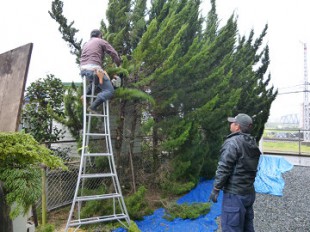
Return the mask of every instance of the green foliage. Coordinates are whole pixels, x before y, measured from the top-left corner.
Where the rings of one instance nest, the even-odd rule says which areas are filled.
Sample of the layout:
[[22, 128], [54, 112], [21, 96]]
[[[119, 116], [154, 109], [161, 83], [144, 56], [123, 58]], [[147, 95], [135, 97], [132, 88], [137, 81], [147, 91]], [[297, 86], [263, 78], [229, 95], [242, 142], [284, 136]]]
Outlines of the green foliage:
[[130, 223], [130, 225], [128, 229], [128, 232], [141, 232], [141, 230], [140, 230], [135, 222], [131, 220]]
[[24, 165], [24, 167], [20, 168], [6, 169], [2, 167], [0, 169], [0, 179], [4, 182], [4, 186], [6, 193], [6, 200], [7, 204], [11, 206], [10, 217], [13, 218], [17, 217], [21, 212], [25, 215], [28, 211], [30, 206], [36, 202], [39, 198], [41, 193], [41, 175], [40, 168], [36, 167], [33, 165]]
[[77, 29], [73, 27], [74, 23], [74, 21], [70, 22], [72, 23], [67, 23], [67, 19], [63, 15], [63, 2], [59, 0], [54, 0], [52, 3], [51, 7], [51, 11], [47, 11], [53, 19], [59, 24], [59, 29], [58, 27], [59, 32], [63, 35], [62, 38], [68, 43], [71, 50], [71, 53], [76, 55], [77, 57], [77, 63], [79, 63], [79, 58], [81, 54], [81, 48], [82, 40], [78, 41], [75, 37], [75, 36], [78, 31]]
[[65, 95], [64, 96], [64, 114], [58, 115], [60, 114], [55, 114], [55, 113], [52, 107], [48, 107], [48, 113], [57, 121], [66, 126], [69, 130], [72, 136], [77, 140], [80, 145], [81, 143], [81, 138], [80, 131], [82, 130], [83, 126], [83, 107], [81, 98], [83, 90], [82, 91], [82, 86], [78, 86], [74, 83], [72, 83], [70, 87], [68, 87]]
[[25, 166], [32, 165], [38, 165], [43, 164], [51, 168], [66, 168], [62, 162], [59, 158], [51, 155], [51, 151], [44, 146], [39, 144], [32, 136], [23, 132], [15, 132], [9, 133], [0, 133], [0, 159], [1, 163], [0, 166], [8, 169], [12, 167], [21, 168]]
[[[122, 68], [114, 68], [109, 60], [102, 61], [111, 73], [120, 73], [124, 78], [124, 87], [117, 90], [115, 96], [119, 103], [119, 118], [116, 133], [118, 137], [117, 146], [118, 157], [123, 158], [120, 154], [129, 150], [122, 151], [127, 132], [131, 132], [130, 142], [133, 148], [137, 127], [145, 138], [142, 144], [147, 147], [144, 157], [139, 156], [143, 163], [152, 164], [151, 168], [144, 169], [152, 172], [152, 184], [156, 183], [164, 189], [179, 194], [187, 191], [195, 185], [200, 177], [213, 177], [221, 144], [225, 135], [229, 133], [227, 117], [241, 112], [254, 116], [254, 135], [259, 139], [269, 115], [271, 104], [278, 93], [269, 85], [271, 76], [266, 74], [270, 62], [268, 46], [264, 46], [263, 40], [267, 32], [268, 25], [256, 39], [252, 30], [248, 37], [239, 34], [237, 18], [233, 12], [230, 18], [219, 27], [219, 21], [216, 10], [216, 0], [211, 0], [211, 9], [206, 18], [200, 18], [200, 1], [192, 0], [154, 0], [147, 10], [145, 0], [120, 1], [110, 0], [107, 13], [108, 27], [102, 21], [101, 28], [105, 36], [121, 54], [124, 62]], [[62, 1], [55, 0], [57, 13], [62, 20]], [[62, 32], [64, 36], [74, 29], [64, 21], [58, 22], [69, 31]], [[148, 117], [140, 128], [142, 111]], [[127, 110], [128, 103], [135, 104], [134, 109]]]
[[169, 128], [169, 131], [166, 131], [165, 129], [164, 133], [168, 133], [167, 135], [167, 139], [163, 144], [163, 148], [168, 151], [172, 151], [179, 148], [180, 147], [188, 140], [191, 128], [192, 127], [191, 122], [187, 122], [184, 120], [180, 120], [178, 124], [175, 124], [175, 121], [172, 121], [168, 127], [165, 128]]
[[153, 129], [154, 123], [155, 123], [153, 118], [148, 118], [147, 120], [143, 122], [141, 130], [144, 134], [149, 135], [149, 132], [150, 134], [152, 127]]
[[[102, 215], [106, 215], [112, 212], [112, 201], [87, 201], [83, 207], [82, 208], [81, 213], [81, 217], [84, 218], [99, 214]], [[101, 185], [102, 186], [96, 189], [89, 189], [85, 188], [84, 187], [82, 195], [94, 195], [99, 193], [103, 194], [107, 192], [106, 191], [105, 187]]]
[[[142, 219], [143, 216], [153, 213], [149, 206], [145, 198], [146, 188], [142, 186], [140, 186], [137, 192], [125, 198], [125, 201], [128, 212], [131, 219], [136, 220]], [[106, 200], [104, 201], [90, 201], [86, 202], [85, 206], [82, 207], [81, 214], [83, 218], [92, 216], [97, 215], [107, 215], [113, 213], [113, 204], [112, 200]], [[103, 187], [98, 189], [88, 190], [84, 189], [83, 195], [88, 195], [101, 193], [102, 194], [107, 191]], [[120, 210], [117, 207], [116, 211]]]
[[130, 13], [129, 15], [131, 5], [131, 1], [123, 0], [110, 0], [108, 8], [106, 12], [108, 19], [109, 24], [108, 27], [108, 31], [107, 35], [104, 35], [107, 39], [119, 53], [119, 54], [124, 55], [129, 53], [131, 48], [130, 43]]
[[66, 169], [61, 159], [51, 155], [53, 153], [48, 149], [41, 145], [30, 135], [23, 133], [0, 133], [0, 180], [4, 183], [4, 187], [6, 195], [6, 201], [12, 208], [10, 215], [13, 219], [21, 213], [21, 212], [26, 213], [31, 205], [35, 203], [39, 199], [41, 192], [41, 178], [40, 165], [42, 164], [51, 168], [61, 168]]
[[195, 182], [179, 182], [175, 180], [171, 180], [170, 178], [165, 178], [167, 179], [162, 179], [162, 182], [160, 182], [160, 186], [165, 192], [169, 194], [180, 195], [185, 193], [191, 190], [196, 184]]
[[47, 224], [44, 226], [41, 225], [36, 228], [36, 231], [41, 232], [54, 232], [55, 230], [55, 226], [51, 224]]
[[146, 0], [135, 0], [134, 8], [131, 17], [132, 22], [131, 27], [131, 35], [130, 39], [131, 45], [133, 49], [136, 48], [136, 47], [140, 40], [142, 36], [146, 29], [146, 23], [145, 19], [146, 11]]
[[146, 93], [139, 90], [126, 88], [118, 88], [115, 93], [115, 97], [116, 97], [127, 100], [134, 100], [147, 101], [152, 104], [155, 104], [154, 100], [151, 96]]
[[178, 204], [174, 202], [165, 207], [165, 213], [163, 217], [168, 220], [172, 221], [177, 218], [186, 219], [195, 219], [203, 215], [206, 215], [210, 210], [210, 203], [200, 203], [186, 204], [188, 203], [182, 204]]
[[147, 190], [144, 186], [140, 186], [137, 191], [137, 192], [125, 198], [125, 201], [128, 212], [131, 219], [135, 220], [139, 220], [143, 218], [143, 216], [148, 215], [152, 213], [152, 211], [149, 207], [149, 205], [146, 199], [145, 200], [145, 195]]
[[34, 82], [27, 88], [25, 97], [28, 102], [24, 107], [22, 116], [23, 122], [23, 126], [26, 132], [31, 134], [39, 143], [57, 141], [62, 137], [65, 132], [53, 125], [53, 118], [51, 114], [46, 110], [50, 107], [53, 111], [53, 114], [61, 116], [63, 113], [63, 98], [65, 90], [61, 80], [52, 75], [47, 75], [47, 77], [43, 79], [42, 78]]

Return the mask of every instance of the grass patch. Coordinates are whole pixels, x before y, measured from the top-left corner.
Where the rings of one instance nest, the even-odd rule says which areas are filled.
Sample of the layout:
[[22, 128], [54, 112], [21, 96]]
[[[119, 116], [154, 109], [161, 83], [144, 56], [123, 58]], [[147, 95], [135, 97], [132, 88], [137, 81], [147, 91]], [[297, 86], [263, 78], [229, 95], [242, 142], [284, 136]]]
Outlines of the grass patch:
[[294, 142], [286, 141], [270, 141], [264, 140], [262, 145], [264, 153], [273, 152], [290, 153], [297, 154], [301, 153], [302, 154], [310, 155], [310, 146], [305, 145], [301, 144], [300, 146], [298, 141]]

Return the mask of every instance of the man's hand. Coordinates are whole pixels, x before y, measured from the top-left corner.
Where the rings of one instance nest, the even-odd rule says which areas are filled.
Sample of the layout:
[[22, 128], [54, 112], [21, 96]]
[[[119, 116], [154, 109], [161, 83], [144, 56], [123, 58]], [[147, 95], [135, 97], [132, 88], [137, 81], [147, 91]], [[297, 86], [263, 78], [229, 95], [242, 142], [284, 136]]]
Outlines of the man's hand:
[[219, 197], [219, 191], [221, 190], [214, 188], [213, 189], [211, 192], [211, 194], [209, 198], [209, 201], [211, 201], [215, 203], [217, 203], [218, 195]]

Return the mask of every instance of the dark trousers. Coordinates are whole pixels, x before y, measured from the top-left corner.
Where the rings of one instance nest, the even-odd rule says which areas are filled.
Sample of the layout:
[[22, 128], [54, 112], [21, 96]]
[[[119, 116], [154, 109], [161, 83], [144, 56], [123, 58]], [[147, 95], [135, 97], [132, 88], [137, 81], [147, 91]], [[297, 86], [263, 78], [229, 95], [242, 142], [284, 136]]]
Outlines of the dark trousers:
[[221, 220], [222, 232], [254, 232], [254, 227], [253, 223], [254, 215], [253, 206], [255, 199], [255, 193], [244, 195], [239, 195], [228, 193], [224, 193], [223, 198], [222, 209]]

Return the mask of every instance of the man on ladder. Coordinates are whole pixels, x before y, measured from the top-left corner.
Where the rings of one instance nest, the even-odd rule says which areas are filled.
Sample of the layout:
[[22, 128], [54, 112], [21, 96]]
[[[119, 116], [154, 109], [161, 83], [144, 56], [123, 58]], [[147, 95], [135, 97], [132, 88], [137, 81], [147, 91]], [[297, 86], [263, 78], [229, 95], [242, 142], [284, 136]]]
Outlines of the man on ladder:
[[[120, 57], [112, 46], [106, 41], [102, 39], [102, 33], [98, 30], [92, 30], [90, 39], [83, 47], [80, 63], [81, 75], [83, 79], [83, 134], [81, 160], [76, 188], [65, 231], [68, 231], [69, 227], [77, 227], [76, 229], [83, 225], [116, 220], [122, 223], [125, 227], [130, 224], [130, 220], [121, 191], [120, 184], [117, 175], [114, 159], [110, 133], [109, 118], [109, 99], [113, 96], [114, 88], [106, 71], [101, 68], [102, 62], [106, 53], [110, 55], [118, 67], [121, 62]], [[112, 211], [105, 211], [104, 215], [100, 216], [96, 215], [81, 215], [81, 209], [86, 201], [102, 201], [112, 201]], [[97, 193], [89, 193], [83, 191], [83, 184], [86, 179], [104, 179], [112, 183], [113, 187], [107, 189], [109, 191], [103, 191], [99, 188]], [[86, 158], [91, 159], [97, 157], [105, 158], [108, 166], [102, 169], [92, 170], [92, 166], [87, 165]], [[89, 149], [89, 141], [90, 137], [95, 138], [103, 138], [105, 142], [95, 150]], [[91, 120], [94, 117], [103, 119], [103, 127], [98, 131], [92, 131], [92, 127]], [[87, 98], [91, 98], [90, 105], [86, 111]], [[94, 97], [95, 88], [101, 91]], [[97, 108], [102, 104], [102, 112], [98, 112]], [[121, 220], [126, 220], [127, 225], [123, 224]], [[75, 208], [77, 208], [76, 214], [74, 215]]]
[[98, 113], [97, 107], [112, 97], [114, 92], [114, 88], [107, 73], [102, 69], [101, 65], [106, 53], [110, 55], [115, 64], [118, 66], [121, 64], [121, 59], [116, 51], [106, 40], [102, 39], [102, 34], [100, 30], [95, 29], [91, 31], [90, 40], [83, 46], [80, 61], [81, 76], [84, 76], [88, 79], [89, 83], [87, 90], [87, 95], [91, 93], [92, 82], [95, 81], [95, 85], [100, 89], [95, 101], [88, 107], [88, 111], [95, 113]]

